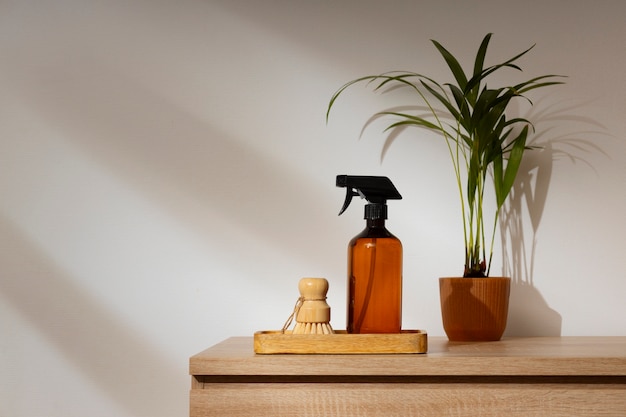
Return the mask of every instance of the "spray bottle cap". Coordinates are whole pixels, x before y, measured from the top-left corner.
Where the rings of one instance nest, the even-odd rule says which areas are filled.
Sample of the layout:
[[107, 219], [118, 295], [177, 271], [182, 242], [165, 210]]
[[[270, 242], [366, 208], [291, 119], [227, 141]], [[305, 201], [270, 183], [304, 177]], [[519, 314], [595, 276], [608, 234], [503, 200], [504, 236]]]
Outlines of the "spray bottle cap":
[[345, 187], [347, 190], [346, 197], [342, 208], [339, 213], [340, 216], [348, 207], [355, 195], [365, 199], [370, 203], [365, 206], [365, 219], [372, 219], [387, 218], [387, 209], [386, 202], [390, 199], [403, 199], [389, 178], [380, 176], [363, 176], [337, 175], [336, 182], [337, 187]]

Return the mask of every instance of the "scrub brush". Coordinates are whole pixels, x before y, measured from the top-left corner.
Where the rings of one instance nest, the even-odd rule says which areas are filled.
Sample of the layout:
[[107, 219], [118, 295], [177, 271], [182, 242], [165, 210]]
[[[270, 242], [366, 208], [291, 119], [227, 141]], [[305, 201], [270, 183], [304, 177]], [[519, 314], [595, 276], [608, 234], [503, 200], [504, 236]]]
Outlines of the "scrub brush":
[[323, 278], [302, 278], [298, 286], [300, 295], [291, 315], [283, 327], [282, 331], [284, 334], [295, 316], [296, 322], [292, 334], [331, 334], [335, 333], [330, 324], [330, 307], [326, 301], [326, 296], [329, 286], [328, 281]]

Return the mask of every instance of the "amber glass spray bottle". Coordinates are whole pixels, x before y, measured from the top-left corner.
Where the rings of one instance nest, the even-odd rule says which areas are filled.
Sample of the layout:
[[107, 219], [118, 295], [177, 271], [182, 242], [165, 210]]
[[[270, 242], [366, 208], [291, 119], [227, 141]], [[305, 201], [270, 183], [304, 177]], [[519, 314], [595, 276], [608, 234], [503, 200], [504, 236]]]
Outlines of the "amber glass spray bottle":
[[402, 198], [392, 182], [386, 177], [338, 175], [336, 183], [338, 187], [345, 187], [347, 191], [345, 202], [339, 214], [346, 210], [354, 196], [360, 196], [368, 201], [365, 207], [366, 228], [351, 240], [348, 246], [348, 289], [347, 312], [347, 333], [397, 333], [401, 332], [402, 312], [402, 245], [399, 239], [389, 232], [384, 225], [387, 215], [387, 200]]

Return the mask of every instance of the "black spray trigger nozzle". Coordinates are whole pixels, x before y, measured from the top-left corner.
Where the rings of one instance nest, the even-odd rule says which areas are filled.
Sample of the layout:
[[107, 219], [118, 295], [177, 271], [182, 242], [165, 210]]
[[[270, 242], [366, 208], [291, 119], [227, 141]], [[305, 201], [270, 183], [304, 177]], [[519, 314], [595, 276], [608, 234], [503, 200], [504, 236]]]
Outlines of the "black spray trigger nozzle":
[[348, 188], [347, 187], [345, 200], [343, 206], [338, 214], [339, 215], [340, 215], [347, 209], [351, 202], [353, 197], [358, 196], [362, 197], [360, 198], [365, 198], [365, 197], [360, 191], [352, 189], [353, 188]]
[[349, 206], [354, 196], [359, 196], [368, 201], [369, 204], [386, 205], [387, 199], [402, 199], [402, 197], [388, 177], [364, 176], [338, 175], [336, 178], [336, 187], [346, 187], [346, 195], [344, 203], [339, 213], [340, 216]]

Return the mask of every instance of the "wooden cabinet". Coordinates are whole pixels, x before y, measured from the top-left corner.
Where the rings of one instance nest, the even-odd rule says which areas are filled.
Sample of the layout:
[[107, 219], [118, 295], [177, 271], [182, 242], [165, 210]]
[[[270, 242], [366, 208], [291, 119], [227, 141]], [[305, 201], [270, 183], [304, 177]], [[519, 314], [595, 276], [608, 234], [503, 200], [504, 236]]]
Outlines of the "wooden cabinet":
[[428, 354], [357, 355], [254, 355], [252, 336], [228, 339], [190, 358], [191, 389], [190, 394], [190, 413], [191, 417], [210, 416], [282, 417], [287, 416], [438, 416], [525, 416], [626, 416], [626, 337], [559, 337], [511, 338], [496, 342], [448, 342], [446, 338], [429, 337]]

